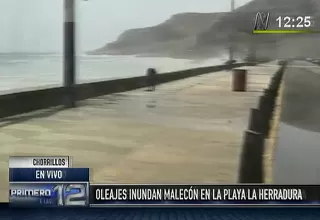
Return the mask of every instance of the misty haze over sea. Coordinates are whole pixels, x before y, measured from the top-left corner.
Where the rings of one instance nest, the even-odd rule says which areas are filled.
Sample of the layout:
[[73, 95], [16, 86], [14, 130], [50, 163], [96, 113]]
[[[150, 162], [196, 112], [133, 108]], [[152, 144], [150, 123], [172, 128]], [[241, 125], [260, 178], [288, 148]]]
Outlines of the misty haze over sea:
[[[109, 56], [105, 55], [95, 56], [82, 55], [77, 57], [77, 83], [107, 79], [123, 78], [144, 75], [146, 69], [152, 66], [156, 68], [161, 72], [166, 72], [191, 68], [201, 66], [216, 65], [221, 63], [226, 59], [210, 59], [197, 62], [190, 60], [180, 59], [149, 57], [121, 56]], [[60, 54], [40, 53], [2, 53], [0, 56], [0, 91], [16, 90], [34, 88], [46, 86], [58, 86], [62, 85], [63, 73], [63, 58]]]

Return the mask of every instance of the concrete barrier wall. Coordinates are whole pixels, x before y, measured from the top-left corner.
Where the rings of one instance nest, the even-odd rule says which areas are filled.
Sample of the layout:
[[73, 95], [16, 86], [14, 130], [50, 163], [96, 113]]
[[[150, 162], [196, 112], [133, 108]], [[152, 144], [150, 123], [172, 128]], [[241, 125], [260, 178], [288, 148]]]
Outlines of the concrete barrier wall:
[[16, 93], [1, 95], [0, 98], [0, 118], [11, 116], [24, 113], [29, 112], [40, 109], [61, 105], [64, 92], [64, 87], [58, 87], [56, 88], [52, 88], [30, 91]]
[[264, 148], [265, 144], [265, 139], [269, 138], [270, 127], [270, 123], [273, 117], [274, 109], [276, 100], [282, 80], [287, 64], [287, 62], [283, 61], [279, 62], [280, 68], [276, 72], [272, 78], [268, 86], [264, 91], [263, 95], [260, 96], [259, 101], [258, 107], [254, 109], [251, 109], [249, 121], [248, 125], [248, 129], [245, 131], [242, 146], [242, 152], [240, 160], [239, 171], [239, 176], [238, 183], [263, 183], [265, 174], [263, 165], [264, 163], [264, 157], [263, 157], [265, 150]]
[[[8, 117], [41, 109], [63, 105], [64, 101], [65, 87], [58, 87], [56, 88], [51, 88], [22, 92], [18, 92], [10, 94], [0, 95], [0, 118]], [[120, 79], [80, 84], [77, 84], [75, 88], [76, 98], [78, 101], [99, 96], [138, 89], [146, 86], [146, 79], [143, 75], [139, 77]], [[223, 70], [240, 67], [248, 64], [246, 63], [238, 63], [231, 65], [224, 65], [204, 67], [166, 73], [160, 74], [158, 76], [158, 82], [163, 83], [186, 78]]]

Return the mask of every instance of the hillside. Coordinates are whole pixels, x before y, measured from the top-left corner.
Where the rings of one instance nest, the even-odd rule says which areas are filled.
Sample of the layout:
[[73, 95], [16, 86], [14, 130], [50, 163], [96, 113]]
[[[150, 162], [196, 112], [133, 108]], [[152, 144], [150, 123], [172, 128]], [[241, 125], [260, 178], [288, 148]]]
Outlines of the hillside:
[[226, 49], [232, 41], [238, 54], [242, 54], [246, 53], [247, 49], [253, 45], [257, 48], [258, 52], [264, 56], [280, 57], [282, 58], [294, 56], [320, 56], [320, 39], [311, 34], [299, 35], [252, 35], [251, 33], [256, 12], [261, 11], [270, 12], [274, 27], [276, 17], [280, 15], [306, 15], [313, 16], [316, 24], [320, 24], [320, 2], [316, 0], [254, 0], [243, 6], [238, 8], [232, 13], [209, 13], [205, 14], [197, 13], [184, 13], [175, 15], [163, 23], [152, 27], [142, 28], [125, 31], [115, 42], [109, 43], [94, 52], [100, 54], [133, 54], [151, 56], [189, 57], [204, 56], [213, 56]]
[[223, 13], [183, 13], [174, 15], [166, 21], [156, 26], [128, 30], [122, 33], [115, 42], [109, 43], [95, 51], [92, 53], [99, 54], [144, 54], [149, 55], [163, 53], [182, 53], [186, 51], [189, 45], [195, 45], [196, 41], [196, 36], [209, 28], [225, 14]]

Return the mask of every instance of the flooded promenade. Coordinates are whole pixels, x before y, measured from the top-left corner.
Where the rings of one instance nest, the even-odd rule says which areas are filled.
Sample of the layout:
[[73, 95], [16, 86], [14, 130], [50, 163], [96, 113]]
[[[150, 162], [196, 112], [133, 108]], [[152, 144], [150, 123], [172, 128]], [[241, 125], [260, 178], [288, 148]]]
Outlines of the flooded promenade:
[[320, 67], [308, 62], [297, 61], [289, 65], [284, 78], [284, 86], [282, 98], [282, 110], [279, 128], [278, 139], [274, 157], [274, 169], [273, 182], [277, 184], [320, 184], [320, 164], [319, 160], [320, 150], [320, 104], [319, 100], [320, 94]]
[[0, 125], [0, 141], [1, 147], [0, 156], [0, 175], [6, 178], [1, 178], [1, 201], [7, 201], [8, 185], [8, 157], [12, 155], [68, 155], [73, 157], [73, 167], [91, 167], [91, 181], [97, 183], [236, 183], [239, 160], [241, 149], [243, 132], [247, 127], [250, 109], [257, 106], [258, 98], [267, 86], [271, 77], [279, 67], [275, 62], [253, 67], [242, 67], [248, 70], [248, 92], [231, 92], [231, 71], [222, 71], [160, 85], [155, 92], [148, 92], [143, 89], [99, 97], [80, 102], [78, 108], [60, 111], [56, 109], [35, 112], [30, 115], [20, 116], [4, 121]]

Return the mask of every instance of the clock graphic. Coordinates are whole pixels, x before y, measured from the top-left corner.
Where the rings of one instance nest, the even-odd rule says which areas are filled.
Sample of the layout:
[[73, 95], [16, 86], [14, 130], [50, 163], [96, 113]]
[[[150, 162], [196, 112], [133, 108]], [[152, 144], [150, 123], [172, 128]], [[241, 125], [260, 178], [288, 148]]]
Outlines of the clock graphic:
[[289, 16], [278, 16], [276, 20], [277, 26], [279, 29], [290, 28], [308, 28], [312, 27], [313, 23], [313, 17], [311, 16], [293, 16], [295, 17]]

